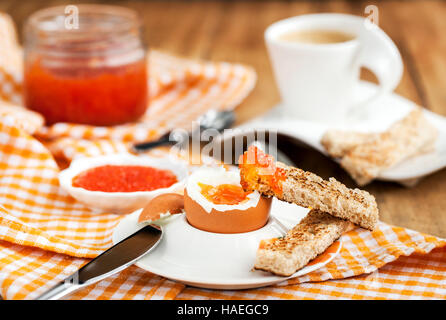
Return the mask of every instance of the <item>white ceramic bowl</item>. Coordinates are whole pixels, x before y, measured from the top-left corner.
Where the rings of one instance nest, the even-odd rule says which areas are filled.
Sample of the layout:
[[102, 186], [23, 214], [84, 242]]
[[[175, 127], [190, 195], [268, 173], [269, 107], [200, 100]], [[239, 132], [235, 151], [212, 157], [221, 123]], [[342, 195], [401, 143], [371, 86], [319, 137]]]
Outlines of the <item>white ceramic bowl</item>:
[[[70, 166], [59, 174], [59, 183], [63, 189], [76, 199], [90, 207], [121, 214], [128, 213], [143, 207], [153, 198], [163, 193], [182, 192], [185, 180], [188, 174], [188, 170], [185, 162], [178, 160], [174, 160], [168, 157], [158, 158], [143, 156], [137, 157], [130, 154], [118, 154], [101, 156], [81, 158], [73, 161]], [[176, 175], [178, 182], [167, 188], [162, 188], [151, 191], [123, 192], [113, 192], [91, 191], [78, 187], [73, 186], [72, 181], [78, 174], [86, 170], [103, 165], [129, 165], [148, 166], [160, 169], [167, 169], [171, 171]]]

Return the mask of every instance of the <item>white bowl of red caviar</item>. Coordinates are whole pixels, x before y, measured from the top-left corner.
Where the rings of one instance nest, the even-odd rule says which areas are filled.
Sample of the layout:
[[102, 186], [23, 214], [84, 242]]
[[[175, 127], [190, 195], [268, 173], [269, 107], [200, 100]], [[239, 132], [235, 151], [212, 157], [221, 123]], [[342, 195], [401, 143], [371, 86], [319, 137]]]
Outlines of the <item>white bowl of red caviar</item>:
[[116, 213], [128, 213], [143, 207], [153, 198], [164, 193], [183, 193], [185, 180], [188, 174], [186, 162], [168, 157], [159, 158], [144, 156], [137, 157], [130, 154], [116, 154], [103, 156], [79, 158], [73, 161], [70, 166], [59, 174], [59, 182], [62, 188], [74, 198], [90, 207]]

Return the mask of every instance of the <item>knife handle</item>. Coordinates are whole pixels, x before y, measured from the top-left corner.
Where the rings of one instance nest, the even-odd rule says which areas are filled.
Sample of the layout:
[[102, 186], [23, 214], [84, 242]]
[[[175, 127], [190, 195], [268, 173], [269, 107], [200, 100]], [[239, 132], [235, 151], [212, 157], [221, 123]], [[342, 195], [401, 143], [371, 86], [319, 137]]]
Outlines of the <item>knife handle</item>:
[[60, 282], [47, 291], [42, 294], [35, 299], [37, 300], [57, 300], [74, 291], [78, 290], [82, 285], [75, 283], [74, 280], [77, 274], [77, 272], [67, 278], [63, 281]]

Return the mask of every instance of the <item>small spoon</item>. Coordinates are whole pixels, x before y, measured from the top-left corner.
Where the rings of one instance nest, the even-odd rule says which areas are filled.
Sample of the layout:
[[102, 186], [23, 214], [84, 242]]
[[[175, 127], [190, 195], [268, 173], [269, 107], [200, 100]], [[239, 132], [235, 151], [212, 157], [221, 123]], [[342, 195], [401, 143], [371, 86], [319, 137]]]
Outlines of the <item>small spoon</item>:
[[[199, 130], [202, 131], [209, 129], [214, 129], [221, 133], [225, 129], [231, 127], [235, 120], [235, 115], [233, 111], [219, 111], [214, 109], [207, 112], [198, 118], [197, 121], [199, 124]], [[165, 145], [174, 144], [179, 142], [180, 137], [171, 136], [172, 131], [169, 131], [157, 140], [148, 142], [139, 143], [135, 144], [132, 148], [134, 152], [138, 153], [147, 151], [153, 148]]]

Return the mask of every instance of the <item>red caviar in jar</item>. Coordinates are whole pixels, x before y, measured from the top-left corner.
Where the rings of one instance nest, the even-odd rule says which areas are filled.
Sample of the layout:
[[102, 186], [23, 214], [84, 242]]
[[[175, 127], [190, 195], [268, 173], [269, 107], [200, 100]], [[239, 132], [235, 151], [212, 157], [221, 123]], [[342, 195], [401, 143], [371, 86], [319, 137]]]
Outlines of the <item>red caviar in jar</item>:
[[25, 102], [27, 107], [42, 114], [45, 118], [47, 124], [52, 124], [58, 122], [68, 122], [104, 126], [113, 125], [135, 121], [145, 113], [148, 104], [147, 67], [145, 59], [121, 66], [94, 68], [71, 67], [67, 64], [63, 67], [54, 67], [45, 66], [39, 58], [26, 68], [24, 79], [25, 95]]
[[116, 125], [135, 121], [145, 113], [148, 102], [147, 51], [142, 36], [142, 22], [136, 11], [126, 8], [114, 6], [81, 4], [76, 6], [79, 10], [77, 27], [66, 25], [65, 6], [42, 9], [31, 15], [25, 26], [24, 100], [27, 107], [40, 113], [44, 116], [47, 124], [53, 124], [57, 122], [66, 122], [100, 126]]
[[105, 165], [103, 166], [95, 167], [82, 172], [73, 178], [72, 185], [92, 191], [113, 192], [125, 192], [148, 191], [169, 187], [178, 181], [174, 173], [169, 170], [164, 170], [146, 166], [118, 165]]
[[234, 205], [238, 204], [247, 199], [247, 195], [250, 193], [245, 192], [241, 186], [234, 185], [228, 184], [223, 184], [216, 186], [209, 185], [201, 183], [198, 183], [201, 189], [201, 193], [205, 196], [205, 198], [215, 204]]
[[135, 121], [145, 113], [148, 104], [147, 75], [147, 68], [145, 59], [140, 61], [117, 67], [104, 67], [96, 70], [66, 67], [62, 68], [52, 68], [42, 65], [41, 61], [37, 60], [31, 65], [27, 67], [25, 74], [25, 102], [27, 107], [42, 114], [49, 125], [58, 122], [69, 122], [103, 126], [114, 125], [127, 122]]

